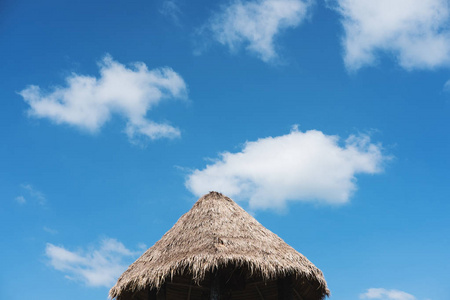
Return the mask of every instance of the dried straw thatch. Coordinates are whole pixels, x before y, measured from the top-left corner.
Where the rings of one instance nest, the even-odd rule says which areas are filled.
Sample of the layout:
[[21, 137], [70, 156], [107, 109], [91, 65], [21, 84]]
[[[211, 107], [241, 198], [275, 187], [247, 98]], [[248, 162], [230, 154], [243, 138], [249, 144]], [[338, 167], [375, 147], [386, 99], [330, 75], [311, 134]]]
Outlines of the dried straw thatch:
[[[118, 300], [129, 299], [143, 291], [159, 290], [165, 283], [169, 284], [177, 278], [190, 278], [184, 285], [190, 284], [200, 286], [205, 285], [205, 281], [209, 280], [211, 272], [218, 269], [229, 268], [245, 273], [245, 282], [261, 282], [262, 287], [279, 278], [292, 278], [295, 292], [300, 299], [323, 299], [329, 292], [326, 282], [321, 271], [306, 258], [291, 247], [275, 234], [264, 227], [231, 199], [217, 192], [211, 192], [198, 200], [189, 212], [183, 215], [171, 229], [139, 258], [121, 275], [116, 284], [110, 291], [110, 297]], [[242, 299], [251, 299], [248, 295]], [[260, 289], [256, 288], [261, 296]]]

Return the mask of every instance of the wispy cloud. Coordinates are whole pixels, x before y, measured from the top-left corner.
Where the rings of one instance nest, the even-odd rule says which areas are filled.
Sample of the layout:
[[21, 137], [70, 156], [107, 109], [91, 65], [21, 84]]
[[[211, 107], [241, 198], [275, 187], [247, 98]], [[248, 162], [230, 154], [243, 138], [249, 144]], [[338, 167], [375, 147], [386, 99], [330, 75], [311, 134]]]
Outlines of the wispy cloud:
[[246, 142], [241, 152], [236, 153], [224, 152], [213, 164], [207, 165], [205, 169], [193, 171], [187, 178], [185, 184], [190, 191], [199, 196], [211, 190], [219, 191], [236, 198], [249, 201], [250, 208], [283, 208], [288, 201], [305, 201], [338, 204], [346, 203], [356, 189], [356, 174], [375, 174], [381, 172], [383, 163], [388, 157], [383, 154], [381, 146], [370, 142], [370, 138], [364, 135], [348, 137], [342, 145], [338, 136], [330, 136], [316, 130], [301, 132], [295, 129], [287, 135], [263, 138], [252, 142]]
[[350, 70], [356, 70], [366, 65], [374, 65], [377, 61], [377, 57], [382, 53], [393, 55], [397, 60], [400, 66], [408, 70], [417, 69], [432, 69], [438, 67], [450, 65], [450, 33], [448, 25], [450, 21], [449, 1], [445, 0], [398, 0], [394, 1], [388, 0], [367, 1], [355, 0], [329, 0], [328, 3], [335, 3], [335, 8], [341, 15], [341, 20], [345, 33], [342, 41], [345, 52], [344, 59], [346, 67]]
[[40, 191], [35, 188], [30, 184], [21, 184], [20, 187], [22, 191], [23, 194], [16, 197], [15, 200], [18, 203], [22, 205], [28, 203], [27, 199], [37, 203], [40, 205], [45, 205], [47, 201], [45, 195]]
[[187, 94], [187, 88], [183, 79], [170, 68], [165, 68], [149, 70], [143, 62], [134, 63], [130, 68], [113, 60], [108, 54], [99, 64], [100, 72], [100, 77], [73, 74], [66, 79], [67, 87], [55, 87], [52, 92], [44, 92], [37, 86], [30, 86], [19, 93], [30, 106], [28, 115], [40, 118], [47, 118], [58, 124], [68, 124], [92, 132], [98, 131], [114, 114], [123, 116], [127, 121], [125, 132], [132, 141], [140, 137], [146, 137], [151, 139], [166, 138], [174, 138], [180, 136], [180, 130], [166, 123], [157, 123], [146, 118], [147, 113], [163, 100], [174, 98], [185, 98]]
[[173, 0], [164, 0], [162, 4], [160, 10], [159, 8], [159, 13], [168, 18], [177, 26], [181, 26], [181, 22], [180, 19], [182, 12], [181, 10], [178, 2]]
[[448, 80], [444, 85], [443, 90], [446, 92], [450, 92], [450, 80]]
[[50, 259], [50, 265], [57, 270], [65, 273], [66, 278], [82, 282], [89, 286], [98, 286], [111, 287], [120, 275], [127, 267], [130, 259], [139, 254], [128, 249], [120, 242], [115, 239], [107, 238], [102, 240], [98, 248], [91, 248], [88, 250], [71, 251], [61, 246], [56, 246], [50, 243], [47, 244], [45, 252], [46, 256]]
[[46, 226], [44, 226], [43, 229], [44, 231], [50, 234], [54, 235], [58, 233], [58, 231], [54, 229], [50, 228]]
[[361, 294], [360, 295], [360, 299], [368, 299], [389, 300], [415, 300], [416, 298], [412, 295], [402, 291], [396, 290], [393, 289], [389, 290], [382, 288], [369, 288], [365, 293]]
[[251, 53], [255, 55], [265, 62], [273, 61], [278, 58], [275, 41], [281, 32], [286, 29], [298, 27], [307, 16], [312, 1], [308, 0], [266, 0], [244, 1], [236, 0], [225, 6], [211, 17], [206, 25], [202, 28], [202, 32], [208, 32], [212, 34], [212, 38], [221, 44], [228, 47], [231, 52], [236, 52], [243, 46]]
[[16, 202], [22, 205], [26, 203], [26, 200], [24, 196], [20, 195], [19, 197], [18, 195], [15, 199]]

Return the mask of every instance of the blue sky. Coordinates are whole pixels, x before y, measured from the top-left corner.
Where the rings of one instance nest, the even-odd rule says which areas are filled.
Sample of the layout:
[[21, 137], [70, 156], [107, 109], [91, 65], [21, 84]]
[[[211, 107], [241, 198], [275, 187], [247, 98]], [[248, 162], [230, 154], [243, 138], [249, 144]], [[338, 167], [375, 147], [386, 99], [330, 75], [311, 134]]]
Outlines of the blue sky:
[[1, 67], [0, 96], [0, 220], [2, 237], [0, 283], [0, 299], [106, 299], [109, 289], [124, 269], [159, 239], [202, 194], [215, 189], [231, 197], [266, 226], [307, 257], [324, 272], [334, 299], [429, 300], [449, 299], [450, 200], [450, 124], [450, 2], [443, 0], [399, 0], [395, 1], [321, 0], [200, 1], [168, 0], [105, 1], [7, 0], [0, 2]]

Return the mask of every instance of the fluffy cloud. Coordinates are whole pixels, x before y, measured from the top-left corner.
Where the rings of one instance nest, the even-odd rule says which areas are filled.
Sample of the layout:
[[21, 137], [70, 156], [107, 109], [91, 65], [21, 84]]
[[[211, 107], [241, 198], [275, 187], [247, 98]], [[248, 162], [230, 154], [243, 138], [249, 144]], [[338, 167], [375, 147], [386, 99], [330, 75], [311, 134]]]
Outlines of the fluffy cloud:
[[369, 0], [328, 0], [335, 4], [335, 8], [342, 15], [342, 22], [345, 32], [343, 43], [345, 54], [344, 60], [348, 69], [356, 70], [365, 65], [371, 65], [377, 62], [377, 54], [383, 52], [394, 55], [402, 67], [409, 70], [414, 69], [429, 69], [450, 65], [450, 36], [449, 25], [450, 18], [449, 2], [445, 0], [379, 0], [375, 1]]
[[211, 190], [219, 191], [237, 199], [248, 200], [251, 208], [283, 208], [287, 201], [313, 201], [334, 204], [346, 203], [356, 188], [356, 174], [374, 174], [382, 171], [382, 163], [387, 157], [382, 154], [381, 146], [371, 143], [368, 136], [350, 136], [340, 145], [339, 137], [326, 135], [319, 131], [314, 130], [302, 132], [295, 129], [287, 135], [263, 138], [252, 142], [246, 142], [241, 152], [235, 153], [224, 152], [219, 159], [202, 170], [194, 170], [187, 178], [185, 184], [190, 191], [199, 196]]
[[415, 300], [416, 298], [412, 295], [402, 291], [396, 290], [387, 290], [383, 288], [371, 288], [367, 290], [367, 292], [360, 295], [360, 299], [369, 299], [390, 300]]
[[182, 78], [170, 68], [165, 68], [149, 70], [144, 63], [135, 63], [130, 69], [115, 61], [107, 54], [99, 64], [100, 72], [100, 78], [75, 74], [66, 78], [67, 86], [54, 88], [52, 92], [42, 92], [38, 86], [30, 86], [19, 93], [30, 106], [29, 115], [41, 118], [47, 118], [58, 124], [64, 123], [93, 132], [98, 131], [115, 113], [127, 119], [127, 123], [125, 131], [131, 140], [143, 135], [151, 139], [179, 137], [180, 133], [178, 129], [166, 124], [157, 123], [146, 118], [147, 112], [163, 100], [173, 98], [184, 98], [187, 94], [187, 87]]
[[311, 5], [312, 0], [269, 0], [241, 1], [237, 0], [226, 6], [222, 7], [221, 11], [212, 16], [208, 23], [205, 27], [212, 33], [214, 39], [223, 45], [228, 46], [231, 51], [235, 53], [243, 44], [248, 51], [256, 55], [261, 59], [266, 62], [274, 60], [277, 56], [274, 41], [277, 35], [284, 29], [297, 27], [304, 20]]
[[137, 255], [137, 253], [129, 250], [121, 243], [114, 239], [103, 239], [98, 249], [91, 249], [87, 251], [70, 251], [64, 248], [48, 243], [45, 251], [46, 255], [50, 260], [50, 265], [57, 270], [64, 272], [69, 279], [80, 281], [90, 286], [98, 286], [111, 287], [120, 275], [127, 267], [129, 263], [122, 262]]

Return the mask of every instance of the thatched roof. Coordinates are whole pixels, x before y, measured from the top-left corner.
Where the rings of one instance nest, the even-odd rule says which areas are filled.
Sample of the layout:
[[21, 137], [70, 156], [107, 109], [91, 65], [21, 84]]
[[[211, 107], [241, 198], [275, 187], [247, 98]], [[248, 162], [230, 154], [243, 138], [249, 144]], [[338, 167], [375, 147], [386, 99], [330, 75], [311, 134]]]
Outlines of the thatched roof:
[[200, 284], [206, 279], [212, 271], [225, 267], [244, 268], [248, 277], [260, 278], [264, 282], [272, 281], [282, 277], [291, 276], [297, 283], [308, 284], [315, 294], [316, 299], [321, 299], [330, 294], [326, 282], [321, 271], [316, 267], [304, 256], [287, 244], [283, 240], [263, 226], [231, 199], [217, 192], [211, 192], [198, 200], [189, 212], [183, 215], [168, 232], [139, 258], [121, 275], [116, 284], [110, 291], [110, 298], [125, 299], [124, 295], [145, 290], [160, 289], [165, 282], [170, 282], [176, 276], [188, 276], [194, 284]]

